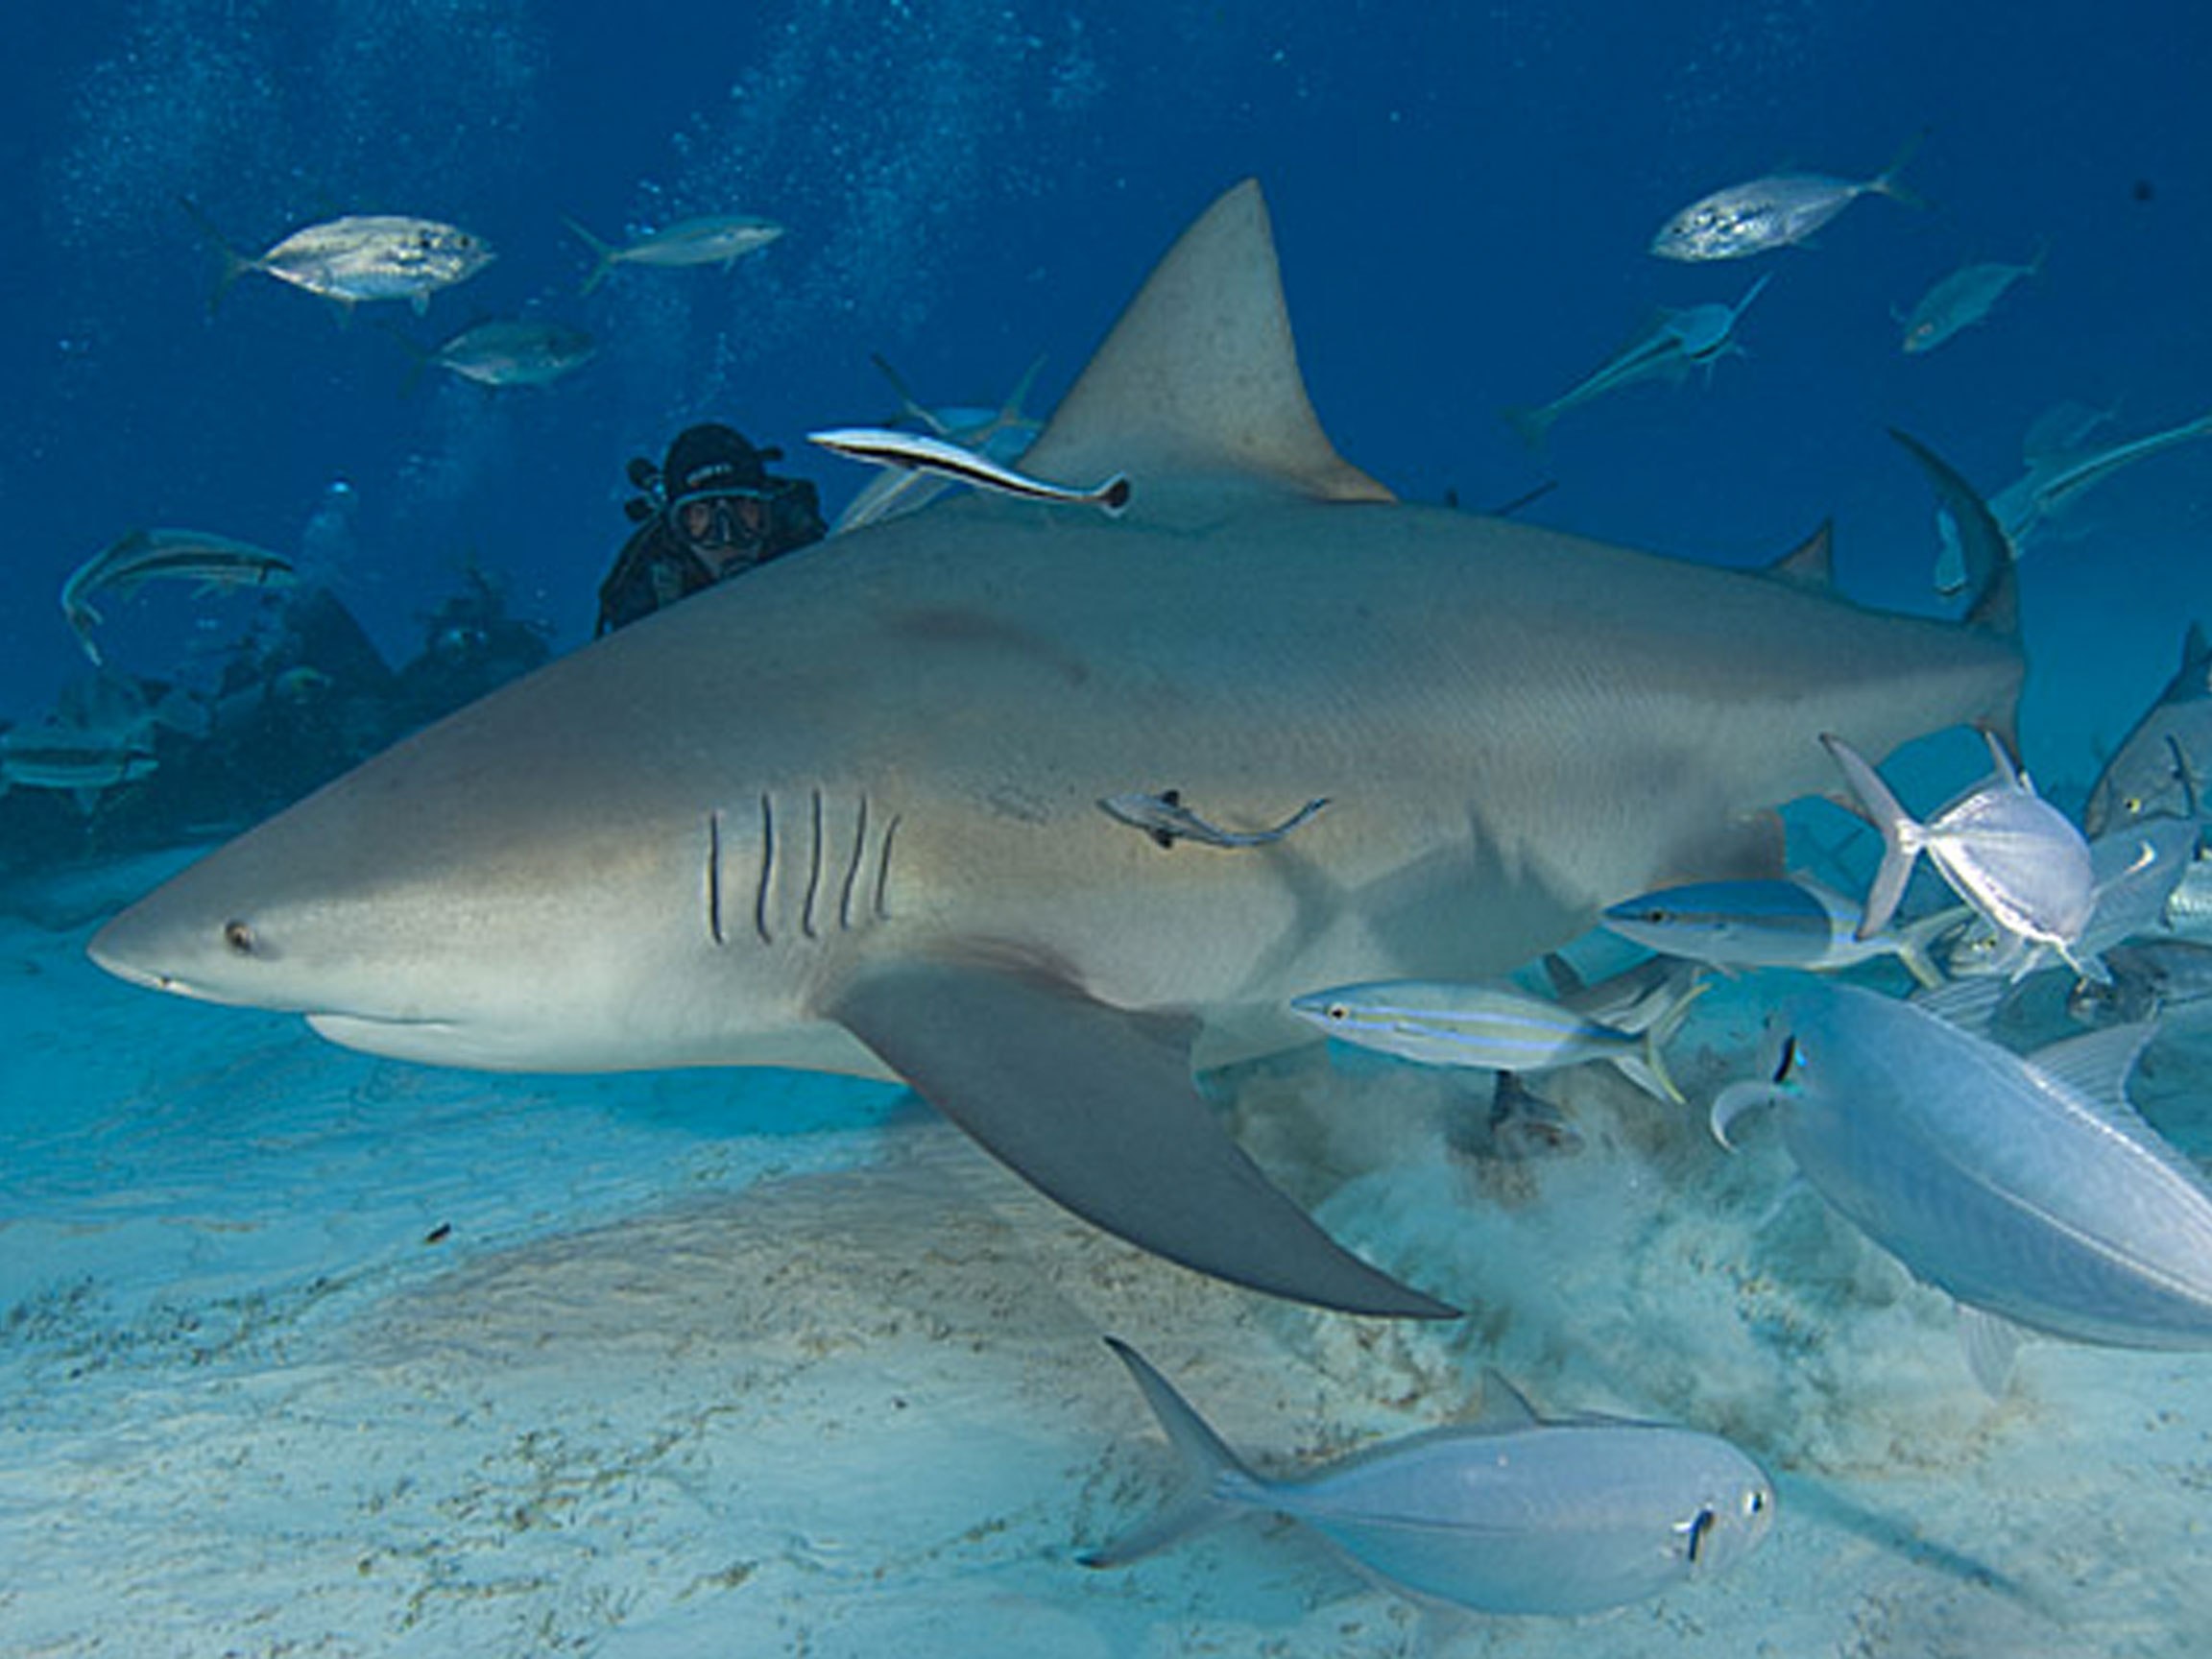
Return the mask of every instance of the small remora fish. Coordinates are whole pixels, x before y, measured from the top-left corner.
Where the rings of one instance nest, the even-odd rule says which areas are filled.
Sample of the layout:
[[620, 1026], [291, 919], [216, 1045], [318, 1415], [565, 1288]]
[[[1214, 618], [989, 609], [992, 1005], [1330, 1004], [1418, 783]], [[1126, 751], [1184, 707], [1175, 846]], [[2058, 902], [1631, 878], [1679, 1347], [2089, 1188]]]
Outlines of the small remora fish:
[[1697, 883], [1647, 894], [1606, 909], [1600, 923], [1608, 930], [1654, 951], [1704, 962], [1722, 969], [1779, 968], [1829, 971], [1847, 968], [1893, 953], [1922, 985], [1941, 981], [1926, 952], [1928, 939], [1952, 923], [1958, 913], [1925, 919], [1900, 931], [1887, 928], [1863, 939], [1863, 911], [1858, 902], [1801, 873], [1779, 879]]
[[145, 581], [156, 579], [191, 580], [207, 587], [259, 587], [287, 585], [295, 579], [294, 565], [282, 556], [226, 537], [183, 529], [133, 530], [79, 566], [63, 583], [60, 604], [87, 656], [96, 664], [102, 660], [88, 631], [102, 619], [89, 599], [102, 590], [128, 592]]
[[1916, 135], [1883, 172], [1868, 180], [1852, 181], [1818, 174], [1778, 173], [1716, 191], [1675, 213], [1655, 234], [1649, 251], [1660, 257], [1689, 262], [1733, 259], [1804, 242], [1863, 195], [1883, 195], [1910, 205], [1926, 206], [1924, 201], [1898, 183], [1898, 176], [1921, 142]]
[[1503, 416], [1531, 448], [1541, 446], [1551, 428], [1562, 415], [1608, 393], [1647, 379], [1661, 378], [1679, 381], [1695, 364], [1710, 368], [1729, 352], [1742, 350], [1732, 340], [1736, 323], [1771, 278], [1763, 275], [1735, 305], [1713, 303], [1664, 312], [1613, 357], [1554, 400], [1539, 408], [1508, 408]]
[[1662, 1048], [1683, 1022], [1699, 988], [1670, 990], [1618, 1015], [1619, 1024], [1600, 1023], [1547, 998], [1509, 985], [1401, 979], [1348, 985], [1295, 998], [1290, 1009], [1332, 1038], [1425, 1065], [1534, 1073], [1595, 1061], [1609, 1062], [1647, 1093], [1677, 1104], [1683, 1099], [1665, 1069]]
[[2083, 813], [2084, 829], [2093, 836], [2152, 817], [2197, 818], [2202, 815], [2202, 767], [2212, 759], [2212, 647], [2200, 624], [2193, 621], [2185, 634], [2178, 671], [2111, 756], [2093, 786]]
[[1484, 1417], [1474, 1425], [1427, 1431], [1373, 1447], [1293, 1479], [1269, 1479], [1252, 1471], [1143, 1357], [1109, 1336], [1184, 1465], [1184, 1487], [1154, 1519], [1082, 1559], [1095, 1569], [1125, 1565], [1245, 1512], [1281, 1514], [1317, 1533], [1386, 1586], [1412, 1597], [1493, 1614], [1575, 1615], [1631, 1603], [1730, 1567], [1755, 1551], [1771, 1526], [1775, 1505], [1772, 1484], [1757, 1464], [1724, 1439], [1678, 1427], [1594, 1417], [1546, 1423], [1493, 1372], [1486, 1380]]
[[688, 217], [619, 248], [603, 240], [572, 218], [565, 223], [590, 247], [598, 260], [579, 292], [589, 296], [618, 264], [678, 269], [718, 263], [726, 272], [741, 257], [770, 245], [785, 233], [783, 226], [753, 215], [728, 214]]
[[[994, 409], [934, 408], [922, 404], [881, 354], [872, 354], [872, 360], [898, 394], [902, 407], [888, 424], [907, 424], [1001, 464], [1016, 465], [1041, 429], [1041, 422], [1024, 413], [1023, 404], [1045, 359], [1035, 359], [1005, 399]], [[838, 515], [830, 529], [831, 537], [919, 510], [954, 485], [952, 480], [935, 472], [890, 468], [861, 489]]]
[[1900, 318], [1902, 350], [1909, 355], [1928, 352], [1965, 328], [1984, 321], [2008, 289], [2017, 281], [2040, 274], [2048, 250], [2041, 247], [2027, 264], [1982, 263], [1965, 266], [1935, 283], [1907, 314]]
[[15, 786], [70, 793], [82, 810], [90, 811], [104, 791], [143, 779], [157, 769], [154, 751], [136, 742], [118, 742], [104, 734], [78, 732], [51, 724], [0, 733], [0, 796]]
[[1132, 489], [1125, 475], [1118, 472], [1090, 488], [1060, 485], [1023, 473], [937, 436], [887, 428], [855, 427], [821, 430], [807, 434], [808, 441], [845, 456], [881, 466], [929, 471], [995, 493], [1044, 502], [1094, 506], [1116, 517], [1127, 507]]
[[443, 368], [464, 378], [489, 387], [547, 386], [579, 369], [596, 353], [596, 343], [588, 332], [565, 325], [519, 320], [491, 319], [469, 325], [421, 356], [422, 363]]
[[1995, 926], [2024, 939], [2068, 951], [2089, 925], [2095, 906], [2095, 872], [2087, 843], [2064, 815], [2039, 799], [1993, 733], [1985, 733], [1996, 773], [1991, 780], [1946, 806], [1924, 825], [1912, 819], [1864, 758], [1833, 733], [1821, 737], [1883, 838], [1886, 850], [1860, 927], [1861, 939], [1872, 937], [1889, 923], [1919, 854], [1925, 851], [1959, 896]]
[[2212, 1347], [2212, 1188], [2128, 1105], [2123, 1083], [2151, 1033], [2147, 1025], [2121, 1026], [2066, 1041], [2024, 1058], [1923, 1009], [1853, 987], [1810, 980], [1786, 1006], [1790, 1037], [1775, 1079], [1730, 1085], [1714, 1103], [1712, 1126], [1724, 1144], [1733, 1119], [1756, 1106], [1777, 1107], [1783, 1139], [1800, 1170], [1832, 1205], [1917, 1276], [2006, 1325], [1969, 1330], [1969, 1356], [1985, 1386], [2001, 1388], [2014, 1325], [2080, 1342], [2137, 1348]]
[[210, 302], [215, 304], [240, 276], [257, 271], [349, 308], [356, 302], [405, 300], [421, 314], [432, 293], [469, 278], [495, 257], [485, 240], [457, 227], [426, 219], [388, 215], [349, 216], [297, 229], [258, 255], [245, 255], [232, 247], [191, 201], [182, 204], [222, 254], [226, 268]]
[[1327, 797], [1314, 798], [1273, 828], [1255, 830], [1229, 830], [1210, 823], [1183, 802], [1179, 791], [1170, 789], [1158, 794], [1129, 793], [1101, 798], [1096, 804], [1114, 819], [1146, 831], [1161, 848], [1169, 849], [1180, 838], [1221, 849], [1248, 849], [1277, 842], [1316, 815], [1329, 802]]

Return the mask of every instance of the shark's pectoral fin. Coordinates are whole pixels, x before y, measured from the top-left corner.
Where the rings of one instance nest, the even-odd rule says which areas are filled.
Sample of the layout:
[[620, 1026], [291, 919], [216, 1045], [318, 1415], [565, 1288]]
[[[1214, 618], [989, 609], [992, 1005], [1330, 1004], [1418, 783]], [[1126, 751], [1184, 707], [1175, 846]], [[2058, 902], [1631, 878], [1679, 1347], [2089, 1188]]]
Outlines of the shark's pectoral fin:
[[1191, 1085], [1187, 1054], [1150, 1022], [1097, 1001], [1049, 974], [998, 964], [929, 961], [889, 965], [859, 977], [828, 1010], [929, 1101], [1017, 1172], [1077, 1214], [1154, 1254], [1253, 1289], [1347, 1311], [1392, 1316], [1450, 1317], [1455, 1310], [1372, 1269], [1336, 1244], [1274, 1187], [1230, 1138]]

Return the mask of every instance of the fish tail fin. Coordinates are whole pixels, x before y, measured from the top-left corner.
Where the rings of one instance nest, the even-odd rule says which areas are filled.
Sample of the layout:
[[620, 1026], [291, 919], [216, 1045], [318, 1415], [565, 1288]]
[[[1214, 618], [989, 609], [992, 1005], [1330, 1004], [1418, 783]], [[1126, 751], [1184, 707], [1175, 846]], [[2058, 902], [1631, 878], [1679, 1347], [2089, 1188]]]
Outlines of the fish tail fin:
[[1870, 192], [1886, 196], [1903, 204], [1924, 210], [1932, 210], [1934, 204], [1923, 195], [1904, 185], [1899, 177], [1914, 157], [1929, 134], [1929, 129], [1923, 128], [1910, 137], [1884, 170], [1868, 182], [1866, 187]]
[[1516, 406], [1502, 410], [1503, 417], [1529, 449], [1539, 451], [1545, 446], [1549, 431], [1556, 417], [1548, 408], [1531, 408]]
[[1903, 807], [1874, 767], [1839, 737], [1824, 733], [1820, 739], [1844, 773], [1852, 790], [1883, 837], [1885, 852], [1855, 937], [1863, 942], [1883, 931], [1896, 911], [1923, 842], [1922, 828]]
[[579, 297], [589, 296], [612, 271], [616, 261], [617, 250], [611, 244], [598, 237], [574, 218], [565, 218], [564, 223], [589, 247], [596, 258], [596, 264], [580, 288]]
[[2016, 550], [1984, 497], [1955, 469], [1929, 447], [1899, 428], [1891, 427], [1888, 435], [1911, 454], [1928, 477], [1954, 532], [1965, 585], [1971, 594], [1963, 625], [2012, 642], [2021, 637]]
[[1125, 1565], [1229, 1519], [1240, 1509], [1239, 1494], [1257, 1490], [1261, 1482], [1161, 1374], [1133, 1349], [1110, 1335], [1105, 1340], [1134, 1379], [1184, 1465], [1184, 1481], [1174, 1496], [1149, 1520], [1081, 1558], [1084, 1565], [1101, 1569]]
[[1708, 986], [1701, 976], [1691, 979], [1685, 992], [1669, 991], [1653, 998], [1650, 1009], [1632, 1013], [1623, 1024], [1632, 1032], [1640, 1028], [1631, 1022], [1647, 1017], [1649, 1023], [1641, 1027], [1642, 1045], [1638, 1049], [1624, 1051], [1615, 1058], [1619, 1070], [1640, 1088], [1673, 1106], [1686, 1104], [1685, 1097], [1670, 1073], [1664, 1059], [1664, 1048], [1681, 1029], [1693, 1006]]
[[1925, 990], [1936, 990], [1944, 983], [1943, 975], [1935, 966], [1931, 951], [1936, 941], [1959, 926], [1960, 912], [1956, 907], [1941, 910], [1909, 924], [1895, 932], [1893, 953], [1918, 985]]
[[241, 276], [255, 268], [256, 261], [239, 252], [199, 205], [188, 196], [179, 195], [177, 200], [219, 256], [222, 268], [207, 301], [209, 316], [214, 315], [228, 291]]

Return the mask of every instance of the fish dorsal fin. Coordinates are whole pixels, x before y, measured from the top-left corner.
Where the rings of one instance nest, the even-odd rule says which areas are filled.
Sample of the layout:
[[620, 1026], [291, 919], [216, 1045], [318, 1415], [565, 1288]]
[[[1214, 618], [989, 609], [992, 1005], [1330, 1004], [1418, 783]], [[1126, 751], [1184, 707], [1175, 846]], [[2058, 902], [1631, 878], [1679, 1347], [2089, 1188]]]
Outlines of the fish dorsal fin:
[[1766, 573], [1775, 579], [1808, 589], [1828, 590], [1834, 587], [1833, 543], [1833, 521], [1826, 518], [1804, 541], [1766, 566]]
[[1336, 454], [1310, 406], [1297, 362], [1268, 216], [1257, 180], [1245, 180], [1215, 202], [1163, 257], [1024, 457], [1024, 469], [1051, 480], [1092, 482], [1116, 472], [1127, 473], [1142, 503], [1147, 477], [1203, 474], [1255, 477], [1322, 499], [1388, 501], [1392, 493]]
[[2185, 636], [2180, 668], [2177, 678], [2177, 687], [2182, 688], [2182, 697], [2192, 700], [2200, 696], [2212, 695], [2212, 642], [2208, 642], [2202, 623], [2192, 619]]
[[2047, 1078], [2075, 1092], [2104, 1118], [2137, 1139], [2151, 1132], [2126, 1096], [2125, 1083], [2155, 1030], [2155, 1022], [2143, 1022], [2114, 1026], [2055, 1043], [2025, 1057], [2028, 1065]]
[[1485, 1367], [1482, 1373], [1482, 1404], [1475, 1426], [1486, 1431], [1508, 1432], [1540, 1427], [1543, 1421], [1526, 1395], [1494, 1367]]
[[1998, 1011], [2009, 987], [2008, 980], [1993, 974], [1981, 974], [1916, 991], [1908, 999], [1911, 1005], [1925, 1013], [1971, 1035], [1988, 1038]]

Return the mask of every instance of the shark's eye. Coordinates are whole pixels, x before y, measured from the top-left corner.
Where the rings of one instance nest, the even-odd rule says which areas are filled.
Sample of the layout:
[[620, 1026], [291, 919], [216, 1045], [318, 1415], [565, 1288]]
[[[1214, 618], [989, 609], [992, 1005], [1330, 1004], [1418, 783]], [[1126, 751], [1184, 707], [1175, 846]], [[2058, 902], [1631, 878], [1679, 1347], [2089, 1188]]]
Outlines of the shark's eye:
[[224, 924], [223, 936], [226, 945], [235, 955], [252, 956], [255, 950], [254, 934], [250, 925], [242, 920], [233, 919]]

